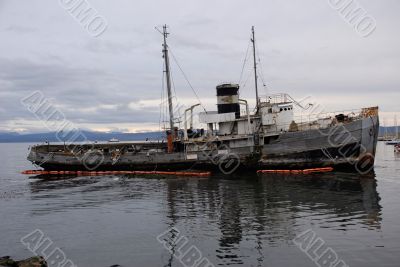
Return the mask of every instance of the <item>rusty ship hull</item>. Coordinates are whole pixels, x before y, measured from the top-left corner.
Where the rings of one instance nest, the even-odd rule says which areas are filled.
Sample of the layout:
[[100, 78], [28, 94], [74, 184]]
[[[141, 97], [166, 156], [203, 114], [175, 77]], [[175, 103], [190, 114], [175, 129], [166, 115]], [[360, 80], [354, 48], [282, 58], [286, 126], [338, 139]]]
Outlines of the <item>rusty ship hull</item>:
[[[373, 168], [379, 125], [379, 116], [369, 116], [351, 122], [322, 129], [314, 129], [292, 132], [285, 132], [271, 138], [267, 137], [252, 136], [251, 144], [239, 147], [219, 147], [221, 143], [230, 144], [222, 138], [209, 140], [197, 141], [198, 151], [182, 149], [182, 151], [169, 153], [167, 144], [158, 142], [126, 143], [91, 144], [81, 145], [74, 144], [66, 145], [40, 145], [32, 147], [28, 157], [30, 161], [46, 170], [144, 170], [167, 170], [210, 169], [226, 172], [233, 170], [262, 169], [301, 169], [313, 167], [323, 167], [327, 166], [354, 171], [369, 169]], [[91, 157], [80, 156], [77, 152], [68, 152], [68, 149], [81, 150], [86, 151], [90, 147], [92, 153]], [[118, 150], [117, 154], [111, 151]]]

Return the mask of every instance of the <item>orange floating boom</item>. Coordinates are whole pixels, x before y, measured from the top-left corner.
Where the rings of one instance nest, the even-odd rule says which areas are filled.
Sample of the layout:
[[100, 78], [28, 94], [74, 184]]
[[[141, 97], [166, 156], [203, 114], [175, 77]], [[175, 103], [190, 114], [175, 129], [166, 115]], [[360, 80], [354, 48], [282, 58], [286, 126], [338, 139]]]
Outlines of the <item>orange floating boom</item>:
[[332, 167], [325, 167], [323, 168], [315, 168], [299, 170], [258, 170], [257, 173], [265, 174], [268, 173], [279, 173], [296, 174], [306, 174], [315, 173], [326, 172], [330, 172], [334, 170]]
[[211, 172], [179, 172], [157, 171], [55, 171], [35, 170], [28, 170], [20, 172], [24, 174], [45, 175], [62, 175], [69, 174], [67, 175], [88, 176], [95, 176], [115, 174], [123, 174], [144, 175], [161, 175], [182, 176], [203, 177], [207, 177], [211, 175]]

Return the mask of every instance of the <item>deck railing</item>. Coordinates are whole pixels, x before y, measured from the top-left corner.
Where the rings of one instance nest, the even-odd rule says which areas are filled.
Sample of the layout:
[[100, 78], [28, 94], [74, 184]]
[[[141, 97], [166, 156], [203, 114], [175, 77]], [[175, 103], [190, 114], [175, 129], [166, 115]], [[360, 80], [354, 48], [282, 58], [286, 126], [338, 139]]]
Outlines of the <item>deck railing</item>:
[[[365, 117], [374, 116], [378, 116], [378, 107], [372, 107], [370, 108], [364, 108], [358, 109], [344, 110], [329, 112], [319, 113], [301, 114], [293, 116], [293, 120], [298, 128], [298, 130], [319, 129], [327, 128], [335, 124], [342, 122], [344, 123], [354, 121]], [[276, 124], [276, 128], [279, 132], [279, 129], [288, 129], [292, 124], [292, 122], [285, 124]], [[343, 115], [342, 121], [338, 121], [336, 116]]]

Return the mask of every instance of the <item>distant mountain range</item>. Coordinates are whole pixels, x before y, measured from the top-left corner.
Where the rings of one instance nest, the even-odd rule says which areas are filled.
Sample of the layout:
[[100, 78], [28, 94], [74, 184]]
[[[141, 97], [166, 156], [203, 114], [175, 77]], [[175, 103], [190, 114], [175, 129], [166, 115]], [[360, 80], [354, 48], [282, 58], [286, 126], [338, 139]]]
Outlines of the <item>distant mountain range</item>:
[[383, 135], [393, 136], [400, 133], [400, 126], [397, 127], [397, 131], [396, 132], [396, 128], [395, 126], [387, 127], [383, 127], [381, 126], [379, 130], [379, 136], [385, 136]]
[[[113, 138], [117, 139], [121, 141], [139, 141], [148, 139], [149, 140], [157, 140], [161, 139], [166, 135], [162, 132], [153, 132], [137, 133], [133, 133], [111, 132], [112, 133], [103, 132], [81, 131], [79, 135], [76, 135], [80, 138], [73, 139], [74, 133], [70, 133], [67, 135], [66, 142], [70, 138], [77, 142], [86, 141], [107, 141]], [[28, 142], [42, 142], [46, 141], [53, 142], [58, 142], [61, 141], [57, 139], [57, 132], [38, 133], [26, 134], [22, 134], [14, 132], [0, 132], [0, 143]]]

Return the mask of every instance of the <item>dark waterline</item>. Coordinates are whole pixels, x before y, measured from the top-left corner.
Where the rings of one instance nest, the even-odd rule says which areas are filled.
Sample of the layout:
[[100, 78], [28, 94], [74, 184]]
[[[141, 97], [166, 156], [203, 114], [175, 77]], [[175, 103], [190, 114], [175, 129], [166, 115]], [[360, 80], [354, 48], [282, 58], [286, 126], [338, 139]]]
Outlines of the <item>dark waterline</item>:
[[178, 259], [170, 254], [156, 238], [172, 226], [188, 239], [188, 244], [196, 246], [206, 258], [216, 266], [318, 266], [291, 241], [300, 233], [310, 228], [350, 266], [399, 266], [400, 254], [400, 157], [395, 155], [392, 147], [379, 143], [375, 172], [367, 176], [342, 173], [332, 173], [304, 176], [292, 176], [272, 175], [258, 177], [252, 173], [236, 175], [232, 177], [216, 176], [207, 179], [187, 178], [150, 179], [121, 176], [83, 177], [65, 180], [49, 181], [30, 179], [18, 172], [32, 167], [26, 158], [28, 144], [0, 144], [2, 154], [0, 170], [0, 256], [9, 255], [15, 258], [26, 258], [34, 255], [19, 241], [22, 237], [39, 228], [78, 266], [109, 266], [116, 264], [123, 266], [182, 266]]

